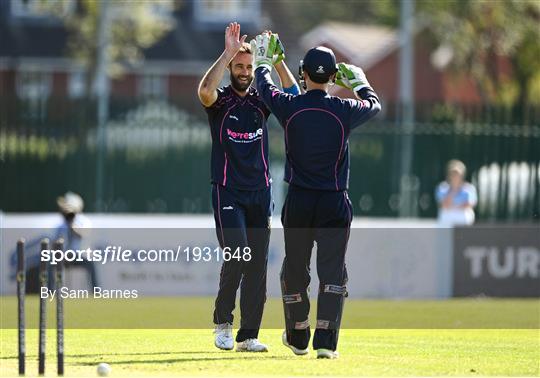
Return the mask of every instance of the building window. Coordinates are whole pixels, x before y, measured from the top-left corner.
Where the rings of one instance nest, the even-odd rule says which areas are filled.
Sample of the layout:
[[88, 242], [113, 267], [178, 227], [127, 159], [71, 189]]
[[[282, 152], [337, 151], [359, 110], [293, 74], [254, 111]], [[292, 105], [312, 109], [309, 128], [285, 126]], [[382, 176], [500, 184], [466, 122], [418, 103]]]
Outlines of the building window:
[[145, 74], [139, 78], [138, 83], [138, 90], [139, 96], [146, 98], [159, 99], [164, 99], [168, 97], [168, 93], [167, 78], [165, 75], [157, 74]]
[[27, 115], [32, 118], [43, 118], [46, 114], [46, 106], [52, 87], [52, 77], [50, 73], [30, 70], [17, 72], [16, 87], [18, 97], [26, 103], [27, 107]]
[[75, 0], [11, 0], [10, 5], [11, 14], [15, 17], [29, 17], [33, 18], [57, 16], [62, 17], [72, 14], [75, 9]]
[[194, 14], [195, 20], [201, 23], [218, 23], [222, 25], [233, 20], [243, 23], [253, 23], [257, 24], [260, 18], [261, 5], [259, 0], [232, 0], [228, 1], [218, 0], [200, 0], [194, 2]]

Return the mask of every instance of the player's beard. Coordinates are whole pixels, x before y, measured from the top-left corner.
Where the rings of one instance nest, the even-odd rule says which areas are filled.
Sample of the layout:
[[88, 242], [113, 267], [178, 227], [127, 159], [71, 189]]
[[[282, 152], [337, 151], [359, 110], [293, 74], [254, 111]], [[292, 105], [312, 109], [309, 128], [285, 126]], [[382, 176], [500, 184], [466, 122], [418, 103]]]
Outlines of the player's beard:
[[253, 81], [253, 75], [245, 76], [248, 80], [245, 82], [240, 81], [240, 80], [231, 73], [230, 74], [230, 79], [232, 87], [236, 90], [242, 92], [246, 91], [249, 87]]

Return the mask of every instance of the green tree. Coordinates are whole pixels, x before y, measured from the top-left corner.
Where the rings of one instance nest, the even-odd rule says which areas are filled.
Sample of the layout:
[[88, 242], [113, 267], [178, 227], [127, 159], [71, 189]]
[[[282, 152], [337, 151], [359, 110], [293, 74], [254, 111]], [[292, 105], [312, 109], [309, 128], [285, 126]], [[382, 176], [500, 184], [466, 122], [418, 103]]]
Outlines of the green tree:
[[[447, 68], [457, 74], [465, 74], [472, 77], [479, 93], [485, 102], [519, 106], [521, 110], [532, 103], [540, 104], [540, 0], [415, 0], [415, 9], [417, 26], [422, 38], [431, 42], [434, 49], [443, 46], [452, 54]], [[277, 3], [287, 11], [294, 19], [294, 27], [299, 35], [323, 22], [330, 21], [354, 22], [368, 24], [382, 24], [396, 28], [399, 27], [400, 0], [336, 0], [332, 1], [316, 0], [312, 1], [304, 0], [289, 1], [285, 0], [277, 0], [273, 4]], [[494, 62], [497, 56], [506, 57], [511, 67], [509, 74]]]
[[[454, 70], [471, 74], [475, 81], [480, 94], [486, 102], [527, 105], [531, 102], [531, 87], [540, 72], [540, 49], [538, 41], [540, 40], [540, 3], [536, 0], [441, 0], [437, 1], [421, 0], [417, 3], [419, 20], [427, 20], [426, 24], [438, 44], [448, 46], [453, 54], [450, 64]], [[512, 66], [509, 76], [496, 63], [496, 56], [507, 57]]]
[[[168, 31], [175, 25], [172, 16], [173, 10], [180, 5], [180, 0], [139, 0], [135, 1], [115, 0], [109, 0], [109, 17], [111, 17], [110, 37], [108, 50], [109, 62], [108, 73], [112, 78], [121, 75], [126, 67], [135, 65], [142, 60], [142, 50], [151, 46], [155, 43]], [[69, 32], [67, 54], [85, 67], [87, 73], [86, 78], [86, 94], [90, 96], [97, 68], [97, 48], [99, 17], [99, 8], [103, 2], [95, 0], [73, 0], [74, 8], [71, 12], [65, 12], [64, 2], [58, 2], [42, 1], [42, 7], [61, 18]]]
[[[434, 47], [445, 46], [451, 53], [449, 68], [456, 73], [466, 73], [474, 79], [478, 91], [485, 102], [513, 105], [518, 105], [522, 109], [532, 103], [540, 104], [540, 82], [540, 11], [540, 2], [536, 0], [415, 0], [417, 26], [431, 36]], [[394, 27], [399, 26], [399, 0], [374, 0], [374, 12], [378, 21]], [[509, 76], [494, 62], [497, 56], [506, 57], [512, 66]]]
[[[285, 22], [300, 35], [315, 27], [321, 23], [328, 21], [337, 21], [353, 23], [373, 23], [377, 20], [373, 17], [383, 15], [380, 11], [384, 4], [388, 3], [388, 0], [380, 0], [381, 4], [376, 0], [334, 0], [330, 1], [326, 0], [276, 0], [267, 3], [268, 8], [280, 8], [284, 10], [283, 13], [289, 15], [290, 19], [281, 20], [277, 19], [271, 20], [275, 23]], [[269, 9], [270, 13], [274, 10]]]

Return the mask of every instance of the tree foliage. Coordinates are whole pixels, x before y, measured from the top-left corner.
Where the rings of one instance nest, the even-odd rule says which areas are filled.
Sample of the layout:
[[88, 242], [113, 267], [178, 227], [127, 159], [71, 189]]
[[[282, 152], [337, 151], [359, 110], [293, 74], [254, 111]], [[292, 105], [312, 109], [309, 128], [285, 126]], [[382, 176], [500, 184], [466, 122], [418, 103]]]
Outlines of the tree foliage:
[[[416, 24], [419, 30], [433, 45], [433, 49], [443, 46], [453, 54], [447, 68], [456, 73], [470, 76], [474, 79], [478, 91], [486, 103], [493, 103], [525, 106], [531, 103], [540, 103], [540, 1], [536, 0], [415, 0]], [[338, 21], [371, 24], [382, 24], [397, 28], [400, 22], [400, 0], [358, 0], [312, 1], [304, 0], [292, 1], [280, 0], [287, 8], [301, 34], [320, 23], [327, 21]], [[503, 57], [510, 66], [509, 70], [496, 63], [501, 61], [496, 57]]]
[[[179, 5], [179, 0], [139, 0], [135, 1], [115, 0], [109, 0], [108, 15], [111, 21], [108, 49], [109, 64], [108, 71], [109, 75], [113, 77], [120, 75], [126, 67], [138, 64], [142, 58], [142, 51], [155, 43], [168, 31], [174, 27], [174, 21], [171, 16], [173, 9]], [[96, 73], [98, 44], [98, 30], [101, 1], [91, 0], [74, 0], [75, 8], [70, 12], [59, 12], [58, 5], [62, 2], [43, 2], [43, 7], [49, 7], [48, 11], [57, 15], [62, 19], [69, 33], [67, 54], [85, 67], [87, 73], [86, 78], [86, 93], [90, 94]]]
[[303, 33], [325, 21], [332, 21], [373, 23], [378, 20], [373, 18], [383, 13], [378, 12], [380, 7], [389, 2], [386, 0], [380, 0], [381, 4], [376, 0], [334, 0], [330, 1], [326, 0], [276, 0], [268, 4], [270, 7], [279, 5], [287, 10], [287, 14], [291, 17], [291, 26], [300, 33]]
[[[472, 77], [481, 96], [486, 103], [526, 106], [530, 104], [540, 104], [540, 1], [536, 0], [415, 0], [416, 25], [421, 33], [429, 36], [434, 48], [445, 46], [452, 54], [448, 68], [455, 73]], [[399, 28], [400, 0], [373, 0], [372, 9], [376, 22]], [[509, 65], [509, 71], [501, 66], [501, 56]]]
[[[452, 52], [450, 67], [455, 71], [468, 73], [474, 78], [479, 92], [485, 101], [511, 105], [513, 104], [526, 105], [533, 101], [534, 82], [540, 80], [540, 2], [533, 0], [441, 0], [437, 1], [419, 0], [417, 4], [417, 16], [421, 23], [424, 19], [427, 28], [439, 45], [448, 46]], [[510, 65], [509, 70], [501, 66], [499, 57], [504, 58]]]

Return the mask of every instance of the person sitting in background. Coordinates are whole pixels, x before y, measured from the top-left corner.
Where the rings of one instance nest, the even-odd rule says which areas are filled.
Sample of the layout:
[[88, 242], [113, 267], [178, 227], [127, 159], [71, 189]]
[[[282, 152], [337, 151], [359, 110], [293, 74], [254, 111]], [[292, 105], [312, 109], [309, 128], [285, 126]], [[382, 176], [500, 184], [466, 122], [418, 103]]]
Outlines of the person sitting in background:
[[475, 217], [474, 208], [477, 203], [477, 195], [476, 188], [471, 184], [465, 181], [466, 171], [466, 167], [464, 163], [458, 160], [450, 160], [447, 166], [447, 179], [439, 184], [436, 189], [435, 197], [439, 207], [438, 220], [441, 225], [445, 227], [451, 227], [457, 225], [470, 225], [474, 223]]

